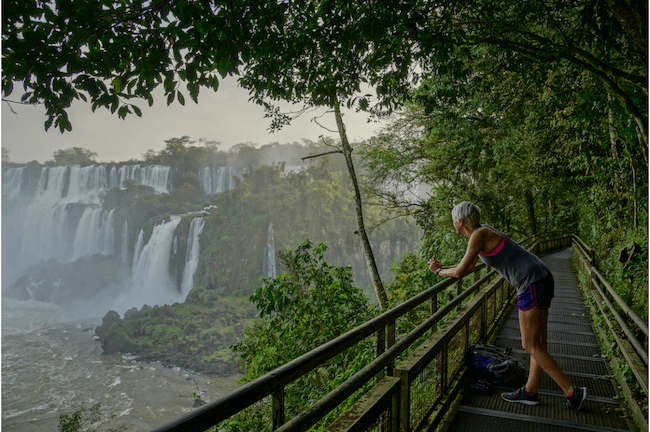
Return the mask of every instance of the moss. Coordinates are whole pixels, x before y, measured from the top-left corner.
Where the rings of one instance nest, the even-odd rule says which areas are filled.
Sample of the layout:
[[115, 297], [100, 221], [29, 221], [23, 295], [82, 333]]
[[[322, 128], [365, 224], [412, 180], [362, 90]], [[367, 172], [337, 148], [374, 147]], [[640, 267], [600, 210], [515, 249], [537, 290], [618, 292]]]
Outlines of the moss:
[[211, 373], [222, 374], [234, 373], [237, 368], [230, 346], [237, 343], [242, 334], [242, 322], [250, 322], [255, 313], [254, 305], [247, 300], [231, 298], [224, 300], [219, 298], [217, 293], [199, 286], [192, 290], [186, 302], [152, 308], [143, 312], [139, 317], [125, 323], [119, 322], [113, 331], [120, 337], [113, 337], [111, 349], [121, 352], [132, 352], [143, 359], [160, 360], [163, 364], [180, 366]]

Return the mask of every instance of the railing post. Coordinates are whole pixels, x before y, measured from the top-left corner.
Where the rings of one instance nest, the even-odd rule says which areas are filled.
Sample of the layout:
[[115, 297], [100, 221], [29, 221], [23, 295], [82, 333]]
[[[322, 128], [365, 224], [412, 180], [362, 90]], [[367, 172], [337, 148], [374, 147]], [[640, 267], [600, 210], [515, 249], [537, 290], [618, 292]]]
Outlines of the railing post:
[[[487, 317], [488, 307], [488, 298], [489, 297], [485, 296], [481, 304], [481, 322], [480, 339], [482, 342], [487, 340], [488, 330], [488, 321]], [[488, 283], [489, 285], [489, 280]]]
[[[438, 293], [437, 293], [431, 298], [430, 309], [430, 315], [431, 315], [435, 314], [438, 310]], [[436, 331], [438, 327], [438, 323], [437, 323], [432, 327], [431, 332], [432, 333]]]
[[[387, 348], [389, 349], [395, 344], [396, 340], [396, 330], [395, 321], [388, 324], [387, 333]], [[395, 363], [393, 360], [387, 367], [387, 372], [388, 376], [393, 376]]]
[[285, 400], [284, 387], [272, 393], [272, 429], [275, 430], [277, 429], [285, 423]]
[[[386, 349], [386, 336], [385, 327], [381, 327], [377, 332], [377, 357], [384, 353]], [[376, 377], [377, 381], [381, 380], [385, 375], [385, 370], [383, 369], [377, 373]]]
[[[459, 279], [455, 284], [456, 284], [456, 296], [459, 296], [462, 292], [463, 283], [463, 279]], [[461, 308], [461, 304], [460, 304], [454, 309], [456, 313]]]

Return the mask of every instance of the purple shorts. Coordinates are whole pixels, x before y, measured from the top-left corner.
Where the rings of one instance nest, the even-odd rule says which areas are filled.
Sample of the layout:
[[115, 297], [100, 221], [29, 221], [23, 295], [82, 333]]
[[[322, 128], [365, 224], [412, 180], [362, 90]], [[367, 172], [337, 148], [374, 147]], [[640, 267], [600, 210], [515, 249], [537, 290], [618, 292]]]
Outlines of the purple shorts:
[[547, 309], [551, 306], [551, 301], [554, 296], [554, 280], [552, 274], [549, 272], [543, 279], [529, 285], [522, 294], [517, 296], [517, 305], [519, 310], [524, 311], [532, 309], [534, 307], [541, 309]]

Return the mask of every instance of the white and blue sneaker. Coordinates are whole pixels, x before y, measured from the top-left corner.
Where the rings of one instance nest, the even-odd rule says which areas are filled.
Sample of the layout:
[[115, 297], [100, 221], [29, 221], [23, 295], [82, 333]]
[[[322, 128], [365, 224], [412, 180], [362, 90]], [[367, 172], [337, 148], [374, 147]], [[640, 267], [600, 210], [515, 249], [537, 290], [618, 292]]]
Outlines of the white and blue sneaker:
[[569, 409], [575, 410], [579, 410], [581, 408], [582, 402], [586, 399], [587, 395], [587, 387], [574, 387], [574, 391], [571, 397], [565, 396], [565, 403]]
[[510, 393], [502, 393], [502, 397], [505, 401], [512, 402], [516, 402], [528, 405], [536, 405], [540, 403], [539, 400], [538, 393], [528, 394], [525, 389], [525, 385], [514, 392]]

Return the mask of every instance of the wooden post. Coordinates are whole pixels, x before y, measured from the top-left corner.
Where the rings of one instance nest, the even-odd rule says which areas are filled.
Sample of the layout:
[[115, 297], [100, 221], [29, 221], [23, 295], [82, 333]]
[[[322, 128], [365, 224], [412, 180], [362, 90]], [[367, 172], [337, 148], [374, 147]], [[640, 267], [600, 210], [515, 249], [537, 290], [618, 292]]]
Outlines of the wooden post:
[[[385, 327], [381, 327], [377, 332], [377, 357], [384, 353], [386, 349], [386, 336]], [[383, 369], [377, 373], [376, 377], [377, 381], [381, 380], [385, 375], [385, 370]]]
[[[464, 280], [460, 279], [456, 282], [456, 296], [458, 296], [462, 293], [462, 289], [463, 281]], [[458, 309], [459, 311], [461, 307], [460, 303], [454, 310], [456, 311], [454, 312], [458, 312]]]
[[[387, 348], [389, 349], [395, 344], [396, 340], [396, 331], [395, 320], [388, 325], [387, 344]], [[388, 376], [393, 376], [395, 364], [393, 360], [387, 367], [387, 372]]]
[[277, 429], [285, 423], [285, 400], [284, 387], [272, 393], [272, 429], [275, 430]]
[[396, 377], [401, 379], [400, 395], [399, 404], [400, 402], [399, 415], [399, 428], [400, 432], [410, 432], [410, 382], [408, 372], [404, 370], [396, 369]]
[[[438, 310], [438, 293], [437, 293], [431, 298], [430, 309], [430, 315], [431, 315], [435, 314]], [[432, 335], [438, 328], [438, 323], [437, 323], [432, 327], [431, 332]]]

